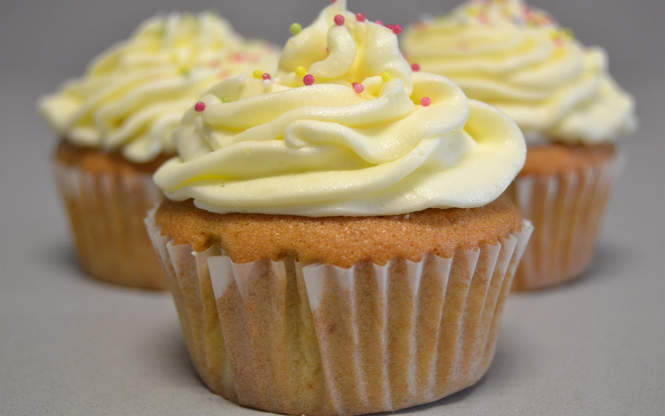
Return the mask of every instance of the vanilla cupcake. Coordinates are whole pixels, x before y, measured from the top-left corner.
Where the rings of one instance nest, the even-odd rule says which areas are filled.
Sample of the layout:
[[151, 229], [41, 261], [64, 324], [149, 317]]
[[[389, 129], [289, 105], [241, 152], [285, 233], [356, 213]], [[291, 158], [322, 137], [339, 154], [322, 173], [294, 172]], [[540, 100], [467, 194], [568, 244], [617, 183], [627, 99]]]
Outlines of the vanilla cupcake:
[[586, 48], [574, 39], [571, 32], [558, 26], [545, 12], [531, 8], [518, 0], [496, 0], [463, 4], [449, 15], [416, 24], [405, 34], [404, 47], [414, 67], [447, 76], [460, 85], [468, 96], [496, 106], [517, 122], [523, 131], [529, 144], [526, 165], [509, 191], [524, 213], [534, 223], [535, 232], [515, 279], [516, 290], [530, 290], [558, 284], [580, 276], [592, 259], [599, 226], [611, 188], [616, 157], [615, 140], [635, 129], [634, 100], [617, 85], [608, 72], [605, 52], [597, 48]]
[[159, 168], [154, 180], [167, 197], [145, 221], [164, 266], [193, 364], [210, 390], [244, 406], [281, 413], [317, 415], [356, 414], [389, 411], [433, 401], [472, 385], [482, 377], [493, 359], [502, 307], [531, 228], [508, 198], [499, 198], [523, 165], [526, 149], [521, 132], [511, 120], [488, 105], [468, 99], [454, 83], [436, 74], [414, 73], [400, 52], [394, 32], [346, 10], [344, 1], [339, 0], [323, 10], [318, 19], [304, 30], [297, 25], [282, 54], [278, 70], [266, 80], [240, 76], [215, 85], [185, 117], [175, 133], [178, 155]]
[[42, 113], [60, 139], [53, 158], [56, 181], [67, 210], [81, 265], [90, 275], [107, 282], [151, 289], [164, 289], [164, 280], [160, 265], [153, 251], [142, 221], [147, 211], [162, 198], [150, 178], [159, 165], [176, 152], [171, 133], [186, 110], [194, 105], [196, 98], [222, 79], [243, 72], [263, 68], [266, 72], [276, 64], [277, 53], [268, 43], [245, 40], [233, 31], [226, 21], [210, 12], [198, 15], [178, 14], [155, 17], [142, 24], [131, 38], [112, 47], [95, 59], [84, 76], [65, 83], [59, 91], [42, 99], [39, 106]]

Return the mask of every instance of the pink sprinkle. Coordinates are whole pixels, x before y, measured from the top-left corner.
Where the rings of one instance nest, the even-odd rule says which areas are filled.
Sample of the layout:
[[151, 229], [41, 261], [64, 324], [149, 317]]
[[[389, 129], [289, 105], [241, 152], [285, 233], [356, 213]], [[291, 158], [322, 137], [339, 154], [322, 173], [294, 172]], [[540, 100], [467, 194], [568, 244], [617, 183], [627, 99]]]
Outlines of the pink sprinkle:
[[394, 24], [392, 28], [393, 32], [398, 35], [402, 33], [403, 29], [401, 25], [399, 24]]
[[264, 80], [269, 80], [271, 79], [271, 75], [268, 73], [263, 73], [262, 78]]
[[357, 21], [361, 22], [365, 22], [366, 20], [366, 16], [362, 13], [357, 13], [356, 16]]
[[196, 112], [202, 112], [205, 110], [206, 106], [206, 105], [204, 102], [200, 101], [196, 103], [194, 108]]
[[390, 24], [386, 24], [385, 27], [391, 30], [393, 30], [394, 26]]
[[417, 63], [413, 63], [411, 66], [412, 70], [418, 72], [416, 71], [420, 71], [421, 68], [419, 64]]
[[364, 91], [364, 87], [363, 84], [356, 82], [355, 81], [352, 85], [355, 92], [359, 94], [363, 92]]
[[334, 17], [334, 22], [335, 20], [336, 25], [340, 26], [344, 25], [345, 21], [345, 17], [339, 14]]
[[379, 25], [383, 25], [383, 22], [381, 20], [377, 20], [375, 23]]
[[423, 97], [421, 100], [421, 105], [425, 107], [429, 106], [431, 103], [431, 98], [427, 97]]
[[308, 86], [312, 85], [315, 81], [315, 78], [312, 74], [308, 74], [303, 77], [303, 83]]

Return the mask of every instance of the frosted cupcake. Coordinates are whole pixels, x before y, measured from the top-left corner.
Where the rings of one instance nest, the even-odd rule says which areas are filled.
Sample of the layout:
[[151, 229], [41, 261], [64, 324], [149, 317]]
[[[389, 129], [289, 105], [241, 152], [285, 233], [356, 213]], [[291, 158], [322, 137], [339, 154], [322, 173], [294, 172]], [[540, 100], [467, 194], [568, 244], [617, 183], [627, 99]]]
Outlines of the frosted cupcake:
[[524, 132], [529, 144], [526, 165], [509, 191], [526, 216], [534, 223], [535, 232], [515, 279], [515, 289], [528, 290], [559, 284], [579, 276], [587, 267], [592, 259], [600, 221], [604, 213], [613, 178], [613, 168], [616, 158], [615, 139], [633, 130], [635, 123], [633, 99], [619, 87], [608, 73], [605, 52], [596, 48], [585, 48], [573, 38], [571, 32], [558, 26], [545, 12], [531, 8], [516, 0], [465, 3], [449, 15], [420, 23], [409, 29], [404, 40], [405, 51], [415, 67], [447, 76], [459, 84], [468, 96], [495, 105], [515, 120]]
[[131, 38], [112, 47], [95, 59], [84, 76], [66, 83], [57, 93], [44, 97], [40, 102], [40, 110], [61, 140], [53, 156], [55, 176], [68, 213], [81, 265], [90, 275], [107, 282], [152, 289], [164, 289], [163, 275], [143, 225], [146, 212], [162, 198], [150, 177], [160, 164], [174, 154], [175, 146], [171, 139], [172, 130], [179, 122], [184, 112], [196, 102], [196, 98], [222, 79], [250, 69], [263, 68], [267, 70], [276, 64], [277, 52], [266, 43], [245, 40], [235, 33], [226, 21], [211, 13], [198, 15], [176, 14], [152, 18], [141, 25]]
[[211, 390], [241, 405], [281, 413], [317, 415], [356, 414], [389, 411], [436, 400], [475, 383], [486, 371], [493, 357], [502, 306], [531, 229], [508, 199], [499, 198], [523, 165], [526, 149], [521, 132], [511, 120], [488, 105], [469, 99], [446, 77], [413, 71], [400, 53], [394, 32], [347, 11], [343, 0], [328, 6], [312, 25], [303, 30], [297, 25], [281, 56], [279, 70], [262, 80], [242, 76], [219, 83], [186, 115], [175, 133], [178, 155], [160, 167], [154, 178], [167, 197], [146, 219], [152, 240], [163, 262], [192, 361], [201, 378]]

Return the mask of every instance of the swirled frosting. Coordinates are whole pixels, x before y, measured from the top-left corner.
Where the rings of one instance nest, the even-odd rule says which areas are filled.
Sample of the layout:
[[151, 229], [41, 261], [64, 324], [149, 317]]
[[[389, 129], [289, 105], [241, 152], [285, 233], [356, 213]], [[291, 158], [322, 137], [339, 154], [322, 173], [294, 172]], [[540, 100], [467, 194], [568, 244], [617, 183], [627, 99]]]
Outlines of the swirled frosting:
[[634, 103], [632, 97], [620, 88], [608, 73], [605, 51], [595, 48], [585, 48], [572, 37], [570, 31], [560, 28], [545, 12], [528, 7], [520, 0], [491, 0], [466, 3], [455, 10], [452, 14], [416, 24], [407, 31], [403, 43], [410, 60], [419, 64], [422, 69], [447, 76], [460, 85], [468, 96], [494, 105], [504, 111], [520, 125], [527, 138], [554, 140], [562, 142], [592, 144], [613, 140], [618, 136], [632, 130], [635, 126]]
[[339, 0], [323, 10], [316, 22], [287, 41], [280, 60], [279, 70], [270, 80], [236, 77], [223, 81], [202, 98], [201, 104], [187, 113], [174, 135], [179, 155], [164, 164], [155, 175], [155, 181], [171, 200], [193, 199], [197, 207], [217, 213], [237, 212], [313, 216], [363, 216], [402, 214], [430, 208], [477, 207], [491, 202], [502, 193], [522, 167], [525, 157], [524, 139], [517, 125], [502, 113], [485, 104], [467, 99], [462, 90], [446, 78], [434, 74], [414, 73], [400, 52], [396, 35], [384, 26], [361, 20], [346, 10], [344, 0]]
[[67, 82], [57, 93], [44, 97], [40, 102], [41, 111], [56, 133], [78, 145], [120, 152], [128, 159], [135, 162], [147, 162], [162, 154], [169, 154], [175, 151], [171, 132], [179, 123], [183, 113], [210, 87], [227, 77], [255, 68], [271, 69], [277, 62], [277, 52], [267, 43], [245, 40], [235, 33], [226, 21], [211, 13], [203, 13], [199, 15], [179, 14], [154, 17], [143, 23], [131, 38], [114, 46], [96, 58], [84, 76]]

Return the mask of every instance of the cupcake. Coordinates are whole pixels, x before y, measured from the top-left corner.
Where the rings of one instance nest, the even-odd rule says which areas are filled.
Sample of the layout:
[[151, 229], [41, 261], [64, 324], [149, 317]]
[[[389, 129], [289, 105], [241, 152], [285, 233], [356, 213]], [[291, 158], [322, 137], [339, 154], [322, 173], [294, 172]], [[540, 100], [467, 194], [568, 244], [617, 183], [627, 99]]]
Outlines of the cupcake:
[[226, 21], [211, 13], [198, 15], [176, 14], [152, 18], [141, 25], [131, 38], [114, 46], [95, 59], [84, 77], [66, 82], [59, 91], [42, 99], [39, 104], [40, 110], [60, 140], [52, 159], [57, 184], [65, 204], [81, 265], [93, 277], [112, 283], [151, 289], [164, 289], [164, 279], [162, 271], [143, 224], [146, 212], [162, 198], [151, 177], [159, 165], [174, 154], [175, 148], [170, 133], [179, 122], [184, 112], [196, 102], [196, 98], [222, 79], [250, 69], [263, 68], [267, 70], [276, 64], [277, 54], [267, 43], [245, 40], [235, 33]]
[[433, 401], [472, 385], [483, 376], [493, 357], [502, 307], [531, 228], [508, 198], [500, 197], [523, 165], [526, 149], [520, 130], [510, 119], [488, 105], [468, 99], [456, 85], [440, 75], [412, 72], [391, 30], [347, 11], [343, 0], [329, 5], [312, 25], [304, 29], [297, 25], [281, 56], [278, 70], [265, 80], [239, 76], [215, 85], [185, 117], [174, 135], [178, 154], [159, 168], [154, 179], [167, 198], [146, 218], [147, 228], [163, 264], [176, 305], [191, 359], [200, 377], [211, 390], [240, 405], [279, 413], [316, 415], [355, 414], [389, 411]]
[[528, 142], [527, 162], [509, 192], [536, 229], [515, 278], [515, 290], [531, 290], [559, 284], [580, 276], [591, 262], [600, 224], [612, 185], [616, 155], [615, 140], [633, 130], [635, 123], [633, 98], [617, 85], [608, 72], [605, 52], [597, 48], [586, 48], [576, 41], [569, 30], [561, 28], [545, 12], [531, 8], [518, 0], [497, 0], [463, 4], [450, 15], [419, 23], [408, 29], [403, 44], [414, 67], [447, 76], [460, 85], [468, 96], [496, 106], [519, 124]]

